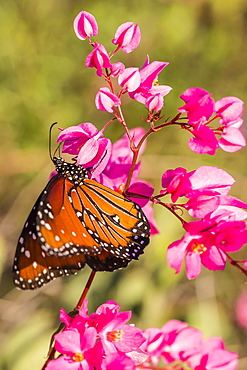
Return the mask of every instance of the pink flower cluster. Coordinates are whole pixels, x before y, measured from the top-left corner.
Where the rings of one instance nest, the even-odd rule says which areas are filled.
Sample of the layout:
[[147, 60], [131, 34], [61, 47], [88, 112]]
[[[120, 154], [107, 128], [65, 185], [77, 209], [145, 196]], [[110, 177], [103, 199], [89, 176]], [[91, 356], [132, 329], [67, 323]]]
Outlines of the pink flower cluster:
[[[110, 77], [114, 78], [118, 77], [118, 85], [123, 88], [116, 94], [111, 83], [111, 90], [107, 87], [101, 88], [96, 95], [95, 102], [97, 109], [112, 113], [115, 107], [121, 106], [121, 96], [128, 91], [130, 97], [143, 104], [151, 111], [159, 111], [164, 105], [163, 99], [171, 90], [170, 86], [156, 84], [158, 75], [169, 63], [155, 61], [150, 64], [148, 56], [141, 70], [133, 67], [125, 68], [124, 64], [120, 62], [115, 63], [111, 63], [111, 57], [120, 49], [125, 53], [129, 53], [136, 49], [140, 43], [141, 37], [139, 26], [131, 22], [127, 22], [119, 26], [112, 41], [117, 47], [110, 57], [105, 47], [98, 43], [91, 42], [91, 36], [97, 35], [98, 31], [98, 26], [94, 17], [85, 11], [81, 11], [75, 19], [74, 24], [74, 29], [76, 34], [79, 39], [84, 40], [88, 38], [93, 48], [92, 52], [86, 57], [86, 67], [95, 68], [98, 76], [104, 76], [108, 82]], [[105, 74], [102, 69], [106, 70]]]
[[[94, 67], [98, 76], [103, 76], [109, 87], [101, 87], [96, 95], [95, 102], [98, 109], [112, 113], [114, 117], [100, 131], [91, 123], [87, 122], [62, 130], [58, 138], [59, 143], [64, 142], [63, 152], [77, 156], [77, 162], [89, 170], [91, 177], [110, 188], [127, 196], [142, 207], [149, 221], [152, 235], [158, 233], [151, 202], [162, 204], [160, 198], [167, 194], [171, 195], [172, 204], [168, 207], [175, 215], [177, 208], [182, 208], [198, 220], [187, 223], [180, 217], [186, 233], [182, 238], [169, 246], [167, 254], [168, 262], [177, 273], [181, 271], [184, 258], [186, 263], [186, 274], [189, 279], [197, 277], [201, 271], [201, 264], [211, 270], [224, 270], [228, 253], [237, 251], [247, 242], [246, 215], [247, 204], [228, 194], [235, 181], [227, 172], [216, 167], [204, 166], [190, 173], [183, 168], [168, 170], [162, 176], [162, 190], [155, 197], [153, 185], [138, 178], [141, 167], [140, 156], [144, 152], [147, 135], [169, 125], [179, 125], [190, 132], [194, 136], [189, 141], [189, 146], [194, 152], [214, 154], [218, 146], [231, 153], [245, 146], [245, 140], [239, 129], [242, 124], [243, 102], [236, 97], [226, 97], [215, 102], [206, 90], [194, 87], [186, 90], [181, 96], [185, 103], [179, 110], [179, 114], [173, 119], [154, 128], [154, 123], [161, 119], [160, 112], [164, 103], [164, 97], [172, 89], [168, 86], [157, 84], [158, 75], [169, 63], [156, 61], [150, 63], [148, 56], [141, 70], [135, 67], [126, 67], [120, 62], [111, 64], [111, 58], [120, 49], [127, 54], [131, 52], [140, 44], [140, 28], [132, 22], [124, 23], [118, 28], [112, 41], [117, 47], [110, 57], [104, 46], [91, 41], [91, 37], [97, 35], [98, 27], [95, 18], [87, 12], [81, 11], [74, 21], [75, 34], [82, 40], [88, 39], [93, 49], [86, 59], [86, 67]], [[121, 98], [126, 92], [131, 98], [147, 106], [148, 116], [146, 122], [150, 123], [151, 131], [140, 128], [129, 130], [125, 122], [121, 108]], [[110, 140], [103, 137], [104, 129], [116, 119], [123, 125], [126, 132], [121, 139], [112, 144]], [[121, 89], [116, 95], [111, 78], [117, 77]], [[183, 203], [175, 204], [179, 198], [183, 198]], [[187, 116], [184, 121], [181, 116], [184, 112]], [[138, 150], [138, 159], [134, 155]], [[247, 266], [247, 261], [242, 268]]]
[[165, 365], [170, 364], [169, 369], [183, 369], [188, 368], [196, 370], [235, 370], [237, 366], [237, 354], [225, 349], [223, 341], [219, 338], [211, 338], [204, 340], [200, 331], [190, 327], [185, 323], [175, 320], [168, 321], [161, 329], [155, 328], [150, 328], [144, 331], [126, 322], [131, 318], [131, 311], [119, 312], [120, 306], [112, 300], [100, 305], [94, 314], [88, 315], [86, 299], [77, 316], [72, 318], [61, 308], [60, 317], [65, 326], [65, 330], [55, 335], [55, 350], [61, 355], [48, 363], [46, 370], [116, 370], [134, 370], [140, 368], [151, 369], [161, 361]]
[[[189, 141], [189, 146], [192, 151], [201, 154], [205, 153], [213, 155], [219, 147], [228, 152], [234, 152], [240, 149], [246, 145], [245, 138], [239, 129], [243, 123], [242, 115], [244, 102], [236, 97], [225, 97], [215, 102], [209, 93], [203, 89], [194, 87], [187, 89], [180, 97], [185, 101], [185, 105], [179, 108], [179, 112], [187, 114], [189, 129], [193, 136]], [[215, 119], [219, 119], [219, 126], [215, 127]], [[214, 126], [210, 127], [212, 123]]]
[[224, 270], [226, 262], [226, 253], [238, 251], [247, 241], [247, 236], [246, 223], [244, 220], [247, 216], [247, 212], [241, 208], [247, 209], [247, 204], [234, 197], [227, 195], [235, 181], [227, 172], [216, 167], [207, 166], [203, 166], [194, 171], [187, 173], [186, 169], [180, 168], [166, 171], [163, 175], [162, 180], [162, 186], [166, 189], [161, 191], [162, 194], [170, 194], [173, 202], [177, 201], [178, 197], [187, 197], [189, 200], [185, 203], [179, 205], [187, 210], [192, 217], [199, 218], [201, 220], [193, 221], [188, 223], [184, 222], [183, 226], [186, 232], [182, 239], [173, 243], [168, 247], [167, 256], [168, 262], [171, 267], [175, 269], [176, 273], [180, 272], [184, 258], [186, 263], [186, 273], [188, 278], [192, 279], [198, 276], [201, 271], [201, 264], [211, 270]]

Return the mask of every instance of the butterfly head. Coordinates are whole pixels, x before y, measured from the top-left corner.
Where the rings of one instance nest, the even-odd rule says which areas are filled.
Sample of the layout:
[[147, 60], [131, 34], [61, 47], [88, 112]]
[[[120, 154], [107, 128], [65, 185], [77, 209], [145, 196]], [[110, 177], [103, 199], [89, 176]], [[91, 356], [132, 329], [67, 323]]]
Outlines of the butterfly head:
[[82, 184], [84, 179], [88, 178], [88, 174], [86, 169], [85, 169], [80, 165], [75, 164], [66, 162], [63, 158], [59, 157], [54, 157], [53, 160], [56, 170], [62, 177], [66, 178], [71, 181], [76, 185], [80, 185]]

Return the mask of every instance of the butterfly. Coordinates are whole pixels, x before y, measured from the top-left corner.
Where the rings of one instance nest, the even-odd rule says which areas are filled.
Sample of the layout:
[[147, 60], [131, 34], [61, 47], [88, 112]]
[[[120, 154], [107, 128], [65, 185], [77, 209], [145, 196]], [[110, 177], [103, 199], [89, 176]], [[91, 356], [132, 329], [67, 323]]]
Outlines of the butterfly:
[[149, 242], [150, 227], [146, 217], [138, 205], [121, 194], [89, 178], [88, 171], [78, 164], [66, 162], [63, 158], [54, 156], [53, 160], [57, 173], [48, 183], [36, 202], [25, 224], [18, 242], [13, 267], [13, 280], [16, 286], [21, 289], [35, 289], [60, 276], [75, 274], [87, 264], [95, 271], [113, 271], [127, 266], [131, 260], [137, 259]]

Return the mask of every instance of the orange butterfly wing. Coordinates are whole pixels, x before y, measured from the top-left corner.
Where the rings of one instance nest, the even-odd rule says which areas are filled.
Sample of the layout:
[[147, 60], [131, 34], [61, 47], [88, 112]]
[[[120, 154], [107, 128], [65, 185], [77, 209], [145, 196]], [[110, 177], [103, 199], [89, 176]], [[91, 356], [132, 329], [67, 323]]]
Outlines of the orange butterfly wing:
[[62, 257], [74, 254], [83, 253], [87, 255], [100, 255], [103, 251], [110, 252], [113, 256], [124, 259], [137, 259], [149, 241], [149, 225], [145, 216], [139, 206], [118, 193], [93, 180], [85, 179], [82, 185], [76, 187], [70, 180], [63, 178], [59, 178], [51, 187], [48, 193], [43, 195], [41, 205], [37, 214], [37, 233], [40, 241], [41, 247], [47, 254], [54, 256]]
[[63, 165], [62, 171], [51, 179], [35, 204], [22, 231], [17, 247], [13, 268], [13, 277], [15, 285], [21, 289], [35, 289], [60, 276], [74, 274], [83, 268], [86, 262], [95, 271], [112, 271], [127, 266], [132, 259], [137, 259], [149, 241], [149, 224], [144, 214], [139, 206], [118, 193], [93, 180], [86, 178], [82, 166], [66, 163], [61, 159], [57, 159]]
[[39, 199], [38, 199], [28, 218], [18, 242], [13, 268], [13, 279], [16, 286], [21, 289], [35, 289], [60, 276], [75, 274], [85, 266], [85, 258], [83, 254], [75, 256], [70, 256], [65, 258], [61, 258], [49, 256], [42, 250], [36, 233], [36, 216], [39, 203]]

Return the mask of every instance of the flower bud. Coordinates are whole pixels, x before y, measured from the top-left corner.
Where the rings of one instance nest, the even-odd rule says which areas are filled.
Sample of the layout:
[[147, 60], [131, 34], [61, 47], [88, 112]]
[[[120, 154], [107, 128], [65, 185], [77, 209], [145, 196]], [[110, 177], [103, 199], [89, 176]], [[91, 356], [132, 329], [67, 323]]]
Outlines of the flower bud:
[[107, 52], [104, 46], [99, 44], [95, 44], [94, 46], [94, 50], [87, 56], [86, 61], [86, 67], [96, 68], [97, 70], [97, 74], [100, 78], [102, 75], [102, 69], [105, 68], [110, 68], [111, 66], [110, 60]]
[[98, 110], [107, 111], [110, 113], [114, 112], [113, 111], [112, 107], [120, 105], [121, 103], [120, 99], [117, 96], [110, 92], [110, 90], [108, 87], [104, 87], [99, 90], [100, 91], [96, 94], [95, 103]]
[[138, 25], [134, 25], [134, 23], [132, 22], [126, 22], [118, 27], [117, 31], [116, 31], [114, 39], [112, 41], [113, 44], [118, 45], [118, 49], [122, 49], [124, 53], [129, 53], [131, 52], [138, 47], [141, 38], [140, 29]]
[[129, 67], [131, 68], [126, 68], [123, 73], [119, 76], [118, 80], [118, 84], [128, 91], [129, 92], [134, 91], [139, 87], [141, 82], [139, 69], [134, 67]]
[[93, 15], [85, 11], [81, 11], [76, 17], [74, 21], [74, 30], [76, 34], [76, 35], [79, 39], [84, 40], [88, 37], [94, 36], [98, 34], [98, 26], [96, 21]]

